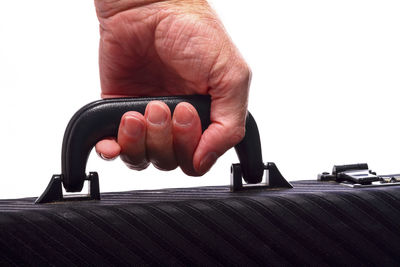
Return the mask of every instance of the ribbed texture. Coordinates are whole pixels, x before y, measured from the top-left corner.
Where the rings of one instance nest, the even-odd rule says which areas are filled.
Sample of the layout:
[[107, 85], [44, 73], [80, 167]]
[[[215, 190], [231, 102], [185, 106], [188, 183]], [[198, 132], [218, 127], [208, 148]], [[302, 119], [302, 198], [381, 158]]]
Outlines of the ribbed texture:
[[227, 187], [213, 187], [108, 193], [102, 194], [102, 201], [94, 201], [39, 205], [33, 205], [34, 198], [14, 200], [0, 200], [0, 265], [68, 266], [79, 265], [106, 265], [129, 266], [135, 265], [184, 266], [203, 265], [258, 266], [264, 265], [287, 266], [311, 265], [318, 266], [356, 266], [363, 265], [398, 266], [400, 262], [400, 187], [354, 189], [332, 183], [320, 183], [313, 181], [293, 182], [294, 190], [263, 190], [235, 193], [231, 193]]

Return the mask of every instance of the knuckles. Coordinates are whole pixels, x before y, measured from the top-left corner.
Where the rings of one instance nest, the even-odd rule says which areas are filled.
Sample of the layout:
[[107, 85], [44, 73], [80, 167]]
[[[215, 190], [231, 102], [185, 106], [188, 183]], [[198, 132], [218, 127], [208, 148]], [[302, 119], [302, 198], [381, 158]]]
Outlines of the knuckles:
[[139, 171], [146, 169], [150, 164], [151, 163], [146, 160], [144, 160], [141, 162], [140, 163], [134, 162], [129, 157], [121, 155], [121, 159], [129, 169]]

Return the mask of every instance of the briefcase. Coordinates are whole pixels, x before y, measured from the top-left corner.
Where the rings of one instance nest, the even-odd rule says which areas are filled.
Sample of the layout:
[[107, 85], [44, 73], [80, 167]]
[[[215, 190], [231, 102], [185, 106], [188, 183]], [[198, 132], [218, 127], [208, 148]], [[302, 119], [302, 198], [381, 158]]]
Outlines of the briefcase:
[[[385, 266], [397, 266], [400, 262], [400, 175], [378, 175], [368, 169], [368, 164], [359, 164], [335, 166], [332, 173], [322, 173], [315, 180], [287, 182], [274, 163], [264, 163], [261, 154], [260, 136], [254, 119], [249, 112], [246, 121], [246, 136], [235, 148], [240, 162], [231, 166], [231, 186], [134, 191], [99, 194], [99, 175], [95, 172], [86, 173], [86, 164], [90, 151], [98, 140], [110, 136], [116, 136], [121, 115], [128, 110], [135, 110], [143, 113], [147, 103], [152, 100], [165, 101], [172, 111], [178, 102], [185, 101], [194, 105], [200, 115], [203, 131], [209, 123], [210, 98], [206, 96], [178, 96], [171, 97], [109, 99], [93, 102], [77, 112], [68, 124], [63, 141], [61, 174], [53, 176], [46, 190], [40, 197], [9, 200], [0, 200], [0, 265], [5, 266], [132, 266], [138, 265], [171, 266], [360, 266], [368, 265]], [[85, 195], [63, 195], [62, 186], [69, 192], [80, 192], [86, 180], [89, 184], [89, 193]]]

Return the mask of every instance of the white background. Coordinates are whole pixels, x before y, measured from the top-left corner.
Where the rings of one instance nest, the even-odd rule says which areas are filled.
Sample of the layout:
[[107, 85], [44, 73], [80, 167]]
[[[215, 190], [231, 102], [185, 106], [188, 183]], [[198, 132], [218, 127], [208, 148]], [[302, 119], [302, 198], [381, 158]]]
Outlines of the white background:
[[[282, 172], [289, 180], [314, 179], [319, 172], [330, 170], [333, 164], [368, 162], [371, 168], [379, 172], [400, 172], [399, 108], [400, 72], [400, 1], [341, 0], [331, 1], [312, 0], [299, 1], [213, 0], [211, 3], [221, 18], [231, 36], [253, 70], [249, 109], [257, 120], [261, 132], [264, 161], [275, 161]], [[0, 1], [0, 93], [0, 198], [7, 198], [39, 195], [44, 189], [53, 173], [59, 173], [62, 136], [66, 125], [74, 112], [87, 103], [100, 98], [100, 91], [97, 61], [98, 39], [98, 26], [92, 1], [73, 0], [67, 1], [41, 0]], [[230, 163], [238, 161], [232, 149], [221, 158], [209, 173], [199, 178], [185, 177], [180, 170], [167, 173], [150, 168], [141, 172], [128, 170], [120, 161], [103, 162], [93, 152], [86, 170], [99, 172], [101, 191], [228, 184]]]

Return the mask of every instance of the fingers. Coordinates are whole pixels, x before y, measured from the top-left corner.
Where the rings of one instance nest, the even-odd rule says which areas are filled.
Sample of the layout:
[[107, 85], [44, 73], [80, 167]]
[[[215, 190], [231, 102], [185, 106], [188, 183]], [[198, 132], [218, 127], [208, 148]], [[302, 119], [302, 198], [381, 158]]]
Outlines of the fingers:
[[115, 139], [116, 138], [110, 138], [99, 141], [96, 145], [95, 148], [98, 155], [102, 158], [106, 160], [112, 160], [116, 158], [120, 154], [121, 148]]
[[[108, 159], [114, 158], [120, 154], [121, 158], [130, 169], [139, 170], [145, 169], [151, 163], [157, 168], [163, 170], [170, 170], [174, 169], [179, 165], [183, 172], [194, 177], [203, 174], [195, 170], [193, 163], [193, 157], [202, 135], [201, 122], [196, 110], [190, 103], [181, 103], [176, 106], [172, 120], [169, 108], [166, 104], [160, 101], [152, 101], [147, 106], [144, 116], [138, 112], [132, 111], [126, 113], [122, 116], [118, 133], [118, 143], [113, 139], [108, 139], [100, 141], [96, 146], [96, 150], [101, 157]], [[215, 153], [210, 161], [215, 161], [218, 154]]]
[[240, 127], [227, 124], [213, 123], [205, 131], [202, 136], [196, 151], [193, 157], [193, 161], [194, 167], [196, 171], [199, 175], [202, 175], [208, 171], [213, 165], [219, 157], [229, 149], [234, 146], [241, 141], [244, 136], [244, 127]]
[[193, 157], [193, 164], [196, 171], [201, 175], [207, 172], [221, 155], [241, 141], [245, 134], [245, 122], [247, 106], [246, 104], [240, 104], [233, 108], [232, 109], [232, 113], [228, 113], [228, 115], [220, 115], [230, 109], [231, 103], [223, 101], [214, 100], [211, 104], [211, 119], [212, 123], [210, 125], [204, 132]]
[[177, 162], [175, 158], [173, 146], [172, 127], [170, 108], [164, 103], [160, 101], [152, 101], [146, 106], [145, 116], [147, 124], [146, 146], [147, 150], [147, 156], [150, 162], [157, 168], [163, 170], [174, 170], [177, 166]]
[[144, 116], [138, 112], [132, 111], [127, 112], [122, 116], [118, 133], [118, 142], [121, 147], [121, 158], [129, 168], [136, 170], [141, 170], [146, 168], [149, 164], [146, 154], [146, 122]]
[[225, 73], [221, 79], [217, 79], [214, 83], [210, 92], [212, 98], [210, 118], [212, 123], [205, 131], [202, 136], [194, 155], [193, 162], [195, 169], [199, 174], [203, 174], [208, 171], [215, 162], [217, 158], [241, 141], [245, 134], [245, 123], [247, 112], [247, 103], [249, 88], [251, 77], [251, 72], [243, 60], [238, 60], [241, 62], [230, 66], [229, 70], [224, 71]]
[[188, 175], [195, 176], [199, 175], [196, 171], [193, 166], [193, 156], [199, 141], [202, 133], [201, 128], [201, 124], [200, 119], [196, 110], [193, 106], [188, 103], [183, 102], [177, 105], [174, 112], [173, 117], [173, 139], [175, 154], [176, 159], [183, 172]]

